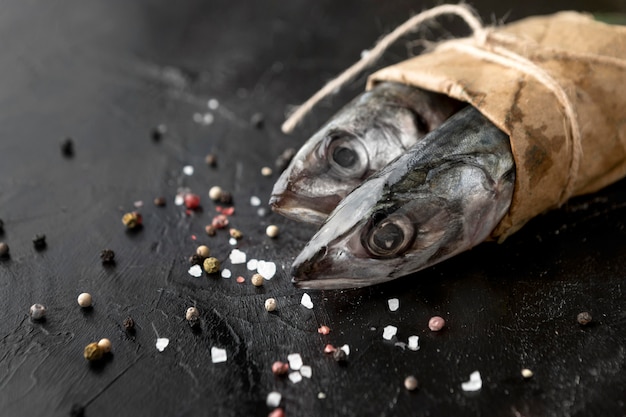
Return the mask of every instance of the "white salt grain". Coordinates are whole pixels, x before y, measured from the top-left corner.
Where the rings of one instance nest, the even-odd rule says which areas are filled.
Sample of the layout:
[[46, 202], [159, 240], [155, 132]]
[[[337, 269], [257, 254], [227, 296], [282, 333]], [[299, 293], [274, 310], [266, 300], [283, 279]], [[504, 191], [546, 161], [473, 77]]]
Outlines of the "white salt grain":
[[156, 343], [156, 348], [161, 352], [163, 352], [166, 347], [167, 347], [169, 343], [169, 339], [167, 338], [157, 338]]
[[229, 257], [230, 260], [233, 265], [246, 263], [246, 254], [243, 252], [237, 249], [233, 249], [230, 254]]
[[188, 176], [189, 176], [193, 175], [194, 171], [194, 167], [190, 165], [188, 165], [183, 167], [183, 173]]
[[482, 386], [482, 380], [479, 371], [474, 371], [474, 372], [470, 374], [469, 381], [462, 383], [461, 386], [462, 390], [467, 392], [471, 392], [480, 390]]
[[202, 122], [207, 125], [212, 124], [214, 120], [214, 118], [213, 114], [209, 113], [205, 113], [203, 117]]
[[292, 382], [293, 383], [299, 383], [302, 379], [302, 375], [297, 371], [293, 372], [291, 372], [288, 377]]
[[176, 196], [174, 202], [176, 206], [180, 206], [184, 204], [184, 196], [183, 196], [179, 194], [177, 195]]
[[419, 336], [413, 335], [415, 336], [410, 336], [408, 339], [408, 348], [413, 351], [415, 351], [419, 350]]
[[311, 366], [305, 365], [303, 365], [300, 370], [300, 372], [303, 377], [310, 378], [312, 377], [312, 370]]
[[301, 300], [301, 304], [305, 307], [309, 309], [312, 309], [313, 307], [313, 303], [310, 296], [306, 293], [304, 293]]
[[266, 280], [269, 280], [273, 278], [276, 272], [276, 266], [274, 262], [264, 261], [262, 260], [257, 262], [257, 272], [263, 276]]
[[390, 340], [396, 335], [397, 331], [397, 327], [390, 325], [389, 325], [385, 327], [383, 331], [383, 338], [386, 340]]
[[261, 203], [261, 202], [260, 198], [256, 196], [252, 196], [250, 199], [250, 204], [255, 207], [260, 205]]
[[233, 246], [236, 246], [238, 242], [237, 239], [231, 237], [229, 240], [229, 244]]
[[258, 262], [257, 259], [252, 259], [248, 261], [246, 265], [248, 270], [253, 271], [257, 269]]
[[393, 312], [398, 310], [399, 306], [399, 299], [395, 298], [393, 298], [388, 300], [388, 304], [389, 310]]
[[230, 270], [225, 268], [225, 269], [222, 270], [221, 275], [223, 278], [227, 278], [225, 279], [231, 278], [232, 274], [232, 272]]
[[289, 354], [287, 358], [289, 362], [290, 369], [297, 371], [302, 367], [303, 363], [301, 356], [299, 353], [292, 353], [294, 354]]
[[317, 396], [318, 399], [324, 399], [326, 398], [326, 394], [323, 392], [319, 392]]
[[207, 103], [207, 107], [212, 110], [216, 110], [219, 106], [219, 103], [217, 99], [209, 99]]
[[266, 401], [266, 405], [271, 408], [275, 408], [279, 406], [282, 398], [282, 396], [279, 392], [273, 391], [268, 394], [267, 397]]
[[189, 274], [194, 277], [198, 277], [202, 276], [202, 267], [199, 265], [194, 265], [190, 267], [188, 271]]
[[349, 345], [346, 344], [344, 345], [339, 349], [345, 352], [347, 354], [345, 355], [350, 355], [350, 349]]
[[211, 350], [211, 354], [212, 362], [215, 363], [219, 363], [226, 362], [227, 360], [227, 354], [225, 349], [218, 348], [216, 347], [212, 347]]

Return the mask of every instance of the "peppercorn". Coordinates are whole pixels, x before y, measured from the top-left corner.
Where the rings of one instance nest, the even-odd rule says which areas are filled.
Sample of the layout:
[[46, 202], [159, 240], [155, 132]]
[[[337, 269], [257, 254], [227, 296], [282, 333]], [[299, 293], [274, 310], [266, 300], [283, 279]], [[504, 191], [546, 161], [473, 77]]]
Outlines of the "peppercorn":
[[218, 272], [220, 268], [220, 263], [218, 259], [214, 257], [210, 257], [206, 259], [205, 259], [203, 263], [203, 267], [205, 271], [209, 274], [213, 274]]
[[135, 330], [134, 329], [135, 325], [134, 321], [131, 317], [127, 317], [123, 322], [123, 326], [125, 330], [130, 332]]
[[328, 335], [330, 332], [330, 328], [328, 327], [329, 326], [323, 325], [318, 328], [318, 333], [324, 335]]
[[167, 126], [163, 124], [159, 124], [159, 125], [153, 128], [151, 134], [152, 139], [156, 142], [160, 140], [167, 132]]
[[222, 229], [226, 227], [229, 223], [228, 217], [227, 216], [223, 214], [218, 214], [220, 215], [215, 216], [212, 221], [212, 226], [217, 229]]
[[347, 361], [347, 356], [348, 356], [344, 350], [342, 349], [336, 349], [336, 350], [332, 352], [333, 358], [336, 362], [343, 362]]
[[215, 155], [213, 154], [207, 154], [205, 157], [205, 162], [208, 166], [213, 167], [215, 167], [217, 164], [217, 159]]
[[156, 197], [154, 200], [154, 205], [160, 207], [162, 207], [166, 205], [166, 199], [163, 197]]
[[521, 374], [523, 378], [527, 379], [532, 378], [532, 377], [534, 374], [532, 370], [525, 368], [521, 370]]
[[196, 254], [203, 258], [204, 259], [209, 257], [210, 255], [210, 251], [209, 247], [205, 245], [200, 245], [196, 250]]
[[266, 235], [271, 238], [274, 238], [278, 236], [279, 232], [279, 228], [275, 225], [268, 225], [266, 229]]
[[442, 317], [438, 316], [433, 316], [429, 321], [428, 326], [431, 331], [440, 331], [445, 325], [445, 321]]
[[231, 228], [229, 232], [230, 236], [235, 239], [240, 239], [243, 237], [243, 233], [239, 230], [237, 229]]
[[259, 287], [263, 285], [264, 278], [263, 277], [261, 274], [256, 273], [251, 277], [251, 281], [254, 286]]
[[195, 210], [199, 208], [200, 206], [200, 197], [196, 194], [191, 193], [187, 193], [184, 197], [184, 203], [187, 209], [191, 210]]
[[584, 326], [588, 324], [592, 321], [592, 317], [590, 313], [585, 311], [586, 312], [582, 312], [577, 315], [577, 320], [580, 325]]
[[45, 248], [46, 246], [46, 235], [44, 234], [36, 234], [32, 240], [32, 241], [34, 245], [35, 249], [39, 250]]
[[277, 307], [277, 303], [275, 299], [273, 298], [269, 298], [265, 300], [265, 307], [266, 311], [270, 312], [275, 311]]
[[185, 316], [186, 320], [191, 321], [194, 319], [199, 317], [199, 312], [197, 308], [195, 307], [189, 307], [186, 311]]
[[77, 301], [80, 307], [87, 308], [92, 306], [92, 296], [88, 293], [82, 293], [78, 296]]
[[113, 250], [107, 249], [105, 249], [101, 251], [100, 256], [101, 259], [103, 264], [113, 264], [114, 262], [115, 254]]
[[124, 215], [122, 219], [123, 224], [129, 229], [134, 229], [140, 227], [142, 224], [142, 217], [140, 213], [136, 212], [131, 212], [124, 214]]
[[285, 415], [284, 410], [281, 408], [276, 408], [268, 414], [268, 417], [284, 417]]
[[64, 156], [70, 158], [74, 155], [74, 147], [73, 140], [69, 137], [64, 139], [61, 143], [61, 151], [63, 155]]
[[31, 318], [34, 320], [43, 320], [46, 314], [46, 310], [45, 306], [42, 305], [37, 303], [32, 305], [29, 310]]
[[112, 344], [110, 340], [107, 338], [103, 338], [97, 343], [98, 347], [103, 351], [101, 352], [105, 353], [105, 354], [110, 352], [112, 348]]
[[277, 361], [273, 363], [271, 368], [274, 375], [280, 376], [285, 375], [288, 373], [289, 369], [289, 365], [290, 364], [279, 361]]
[[405, 378], [404, 383], [405, 388], [409, 391], [413, 391], [417, 389], [418, 387], [418, 383], [417, 379], [413, 376], [409, 376]]
[[271, 176], [273, 172], [271, 168], [269, 167], [262, 167], [261, 172], [262, 175], [266, 177], [267, 177]]
[[191, 256], [190, 255], [189, 261], [191, 265], [202, 265], [204, 258], [196, 253]]
[[215, 201], [219, 201], [222, 193], [223, 192], [220, 186], [214, 186], [212, 187], [211, 187], [208, 194], [210, 199]]
[[8, 244], [4, 243], [5, 242], [0, 242], [0, 258], [4, 258], [8, 256], [9, 252], [9, 248]]
[[88, 344], [84, 349], [84, 358], [90, 361], [95, 361], [101, 359], [104, 353], [102, 348], [95, 342]]
[[216, 234], [216, 228], [212, 225], [206, 225], [205, 227], [205, 231], [208, 236], [215, 236]]
[[224, 191], [223, 190], [220, 196], [219, 201], [219, 202], [223, 204], [231, 204], [232, 202], [232, 197], [231, 193]]

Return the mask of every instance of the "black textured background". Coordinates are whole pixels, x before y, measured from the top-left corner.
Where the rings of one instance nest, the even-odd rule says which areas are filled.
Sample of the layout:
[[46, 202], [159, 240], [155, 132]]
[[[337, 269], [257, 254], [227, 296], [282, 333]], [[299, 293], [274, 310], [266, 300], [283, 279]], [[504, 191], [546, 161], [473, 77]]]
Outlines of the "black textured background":
[[[82, 406], [85, 416], [267, 416], [266, 395], [279, 390], [286, 416], [452, 416], [626, 416], [626, 303], [624, 289], [626, 242], [626, 181], [536, 219], [502, 245], [486, 244], [435, 267], [388, 284], [352, 291], [310, 292], [315, 306], [311, 311], [299, 305], [302, 293], [289, 282], [289, 264], [315, 230], [270, 213], [262, 218], [248, 200], [254, 195], [267, 202], [274, 179], [259, 175], [286, 147], [298, 147], [321, 123], [363, 87], [364, 75], [318, 107], [293, 136], [283, 136], [279, 128], [289, 107], [302, 101], [352, 62], [381, 35], [432, 3], [403, 1], [171, 1], [159, 0], [90, 2], [15, 0], [0, 4], [0, 217], [6, 224], [1, 240], [10, 244], [11, 258], [0, 263], [0, 416], [68, 416]], [[216, 212], [206, 193], [213, 184], [233, 192], [236, 211], [230, 222], [246, 235], [238, 246], [252, 258], [276, 261], [280, 272], [260, 289], [252, 286], [245, 266], [230, 267], [227, 231], [209, 239], [202, 230]], [[484, 1], [473, 2], [487, 23], [564, 9], [626, 13], [624, 1]], [[234, 274], [233, 279], [189, 276], [187, 259], [199, 242], [206, 243]], [[296, 384], [271, 374], [271, 363], [297, 351], [312, 368], [313, 377]], [[84, 346], [105, 336], [113, 340], [113, 354], [98, 364], [90, 364], [81, 357]], [[201, 194], [203, 210], [189, 215], [172, 203], [179, 186]], [[144, 229], [128, 234], [119, 220], [138, 199], [143, 201]], [[397, 342], [415, 334], [422, 338], [419, 352], [405, 350], [381, 338], [383, 326], [398, 326]], [[321, 351], [326, 343], [351, 345], [347, 366], [340, 366]], [[476, 369], [482, 373], [483, 390], [465, 394], [459, 385]], [[211, 125], [196, 124], [192, 115], [208, 113], [206, 102], [213, 97], [220, 102]], [[193, 304], [201, 310], [201, 331], [193, 332], [184, 320], [185, 309]], [[48, 306], [46, 321], [33, 323], [26, 313], [35, 301]], [[443, 333], [430, 333], [426, 321], [437, 313], [449, 322]], [[98, 255], [104, 247], [116, 250], [116, 266], [103, 268]], [[227, 349], [228, 362], [213, 365], [209, 355], [212, 345]], [[83, 290], [94, 295], [94, 308], [83, 312], [75, 300]], [[75, 157], [63, 158], [59, 144], [68, 135], [75, 141]], [[407, 56], [403, 41], [387, 55], [381, 66]], [[37, 233], [47, 234], [48, 248], [36, 252], [30, 239]], [[402, 380], [411, 373], [420, 380], [420, 390], [407, 393]], [[576, 323], [576, 314], [590, 310], [595, 321], [584, 329]], [[151, 128], [164, 123], [169, 131], [158, 143], [151, 140]], [[278, 299], [278, 311], [269, 315], [262, 306], [269, 295]], [[259, 111], [266, 117], [263, 130], [250, 126], [249, 118]], [[138, 326], [134, 335], [128, 335], [120, 323], [131, 315]], [[278, 224], [282, 234], [273, 241], [263, 233], [268, 224]], [[218, 166], [212, 170], [203, 163], [208, 151], [217, 154]], [[154, 348], [157, 336], [171, 339], [163, 353]], [[400, 298], [400, 310], [389, 313], [387, 299]], [[535, 372], [533, 379], [523, 380], [519, 371], [526, 366]], [[166, 196], [167, 207], [154, 207], [153, 197]], [[316, 331], [321, 323], [332, 329], [326, 337]], [[184, 165], [195, 166], [194, 176], [182, 175]], [[242, 285], [234, 280], [239, 273], [248, 279]]]

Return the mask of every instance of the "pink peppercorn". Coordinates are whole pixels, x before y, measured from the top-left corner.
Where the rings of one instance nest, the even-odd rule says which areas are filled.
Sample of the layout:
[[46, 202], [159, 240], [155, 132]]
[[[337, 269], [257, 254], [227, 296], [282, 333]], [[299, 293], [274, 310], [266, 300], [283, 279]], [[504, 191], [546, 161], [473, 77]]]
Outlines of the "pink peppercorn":
[[289, 369], [289, 365], [290, 364], [279, 361], [277, 361], [272, 364], [272, 371], [274, 375], [284, 375], [288, 373]]
[[184, 197], [184, 203], [187, 209], [194, 210], [200, 207], [200, 197], [196, 194], [191, 193], [187, 193]]
[[229, 225], [229, 221], [226, 215], [221, 214], [216, 216], [215, 216], [212, 221], [212, 226], [216, 228], [217, 229], [222, 229]]
[[333, 345], [329, 344], [327, 344], [324, 348], [324, 353], [332, 353], [336, 351], [336, 349]]
[[428, 327], [429, 327], [431, 331], [440, 331], [445, 325], [445, 321], [442, 317], [438, 316], [434, 316], [429, 320]]
[[268, 414], [268, 417], [284, 417], [285, 414], [283, 409], [281, 408], [277, 408]]
[[328, 326], [324, 325], [323, 325], [318, 328], [318, 333], [325, 335], [328, 335], [330, 332], [330, 328]]

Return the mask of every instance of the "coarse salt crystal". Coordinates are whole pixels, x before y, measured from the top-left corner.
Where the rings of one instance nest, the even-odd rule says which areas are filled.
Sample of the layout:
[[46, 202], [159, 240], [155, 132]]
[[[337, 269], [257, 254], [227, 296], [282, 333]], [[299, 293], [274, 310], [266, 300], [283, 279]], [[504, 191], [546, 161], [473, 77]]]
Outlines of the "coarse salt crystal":
[[393, 298], [388, 300], [388, 304], [389, 310], [393, 312], [398, 310], [399, 306], [399, 299], [395, 298]]
[[318, 399], [324, 399], [326, 398], [326, 394], [323, 392], [319, 392], [317, 396]]
[[312, 370], [311, 366], [305, 365], [303, 365], [300, 370], [300, 372], [303, 377], [310, 378], [312, 377]]
[[387, 325], [383, 330], [383, 338], [386, 340], [390, 340], [396, 335], [397, 331], [397, 327], [391, 325]]
[[227, 278], [225, 279], [231, 278], [232, 274], [232, 272], [230, 270], [225, 268], [225, 269], [222, 270], [221, 275], [223, 278]]
[[419, 350], [419, 336], [413, 335], [408, 338], [408, 348], [411, 350], [415, 351]]
[[269, 280], [273, 278], [276, 272], [276, 266], [274, 262], [264, 261], [262, 260], [257, 262], [257, 272], [263, 276], [266, 280]]
[[275, 408], [279, 406], [282, 398], [282, 396], [279, 392], [273, 391], [274, 392], [270, 392], [267, 396], [266, 402], [267, 406], [271, 408]]
[[291, 372], [288, 377], [292, 382], [293, 383], [299, 383], [302, 379], [302, 375], [297, 371], [293, 372]]
[[462, 383], [461, 386], [462, 390], [467, 392], [471, 392], [480, 390], [482, 387], [482, 380], [479, 371], [475, 371], [470, 374], [469, 381]]
[[246, 263], [246, 254], [243, 252], [237, 249], [233, 249], [229, 257], [230, 260], [233, 265]]
[[183, 196], [179, 194], [175, 196], [174, 202], [176, 206], [180, 206], [184, 204], [184, 196]]
[[253, 271], [257, 269], [258, 262], [257, 259], [250, 259], [247, 263], [246, 265], [248, 270]]
[[157, 338], [156, 343], [156, 348], [161, 352], [163, 352], [166, 347], [167, 347], [169, 343], [169, 339], [167, 338]]
[[256, 196], [252, 196], [250, 199], [250, 204], [253, 206], [258, 206], [262, 203], [261, 202], [260, 198]]
[[183, 173], [188, 176], [189, 176], [193, 175], [194, 171], [194, 167], [190, 165], [188, 165], [183, 167]]
[[192, 276], [196, 277], [200, 277], [202, 274], [202, 267], [199, 265], [194, 265], [189, 268], [188, 273]]
[[344, 345], [340, 347], [340, 350], [344, 351], [347, 354], [345, 355], [350, 355], [350, 348], [348, 344], [344, 344]]
[[207, 103], [207, 107], [212, 110], [215, 110], [219, 107], [219, 103], [217, 99], [209, 99]]
[[287, 358], [289, 362], [290, 369], [297, 371], [302, 367], [303, 363], [301, 356], [299, 353], [292, 353], [294, 354], [289, 354]]
[[211, 350], [211, 355], [212, 361], [213, 363], [217, 363], [226, 362], [227, 358], [227, 354], [225, 349], [223, 349], [216, 347], [212, 347]]
[[313, 303], [310, 296], [306, 293], [304, 293], [301, 300], [301, 304], [305, 307], [309, 309], [312, 309], [313, 307]]
[[237, 239], [231, 237], [229, 240], [229, 244], [233, 246], [237, 245]]

